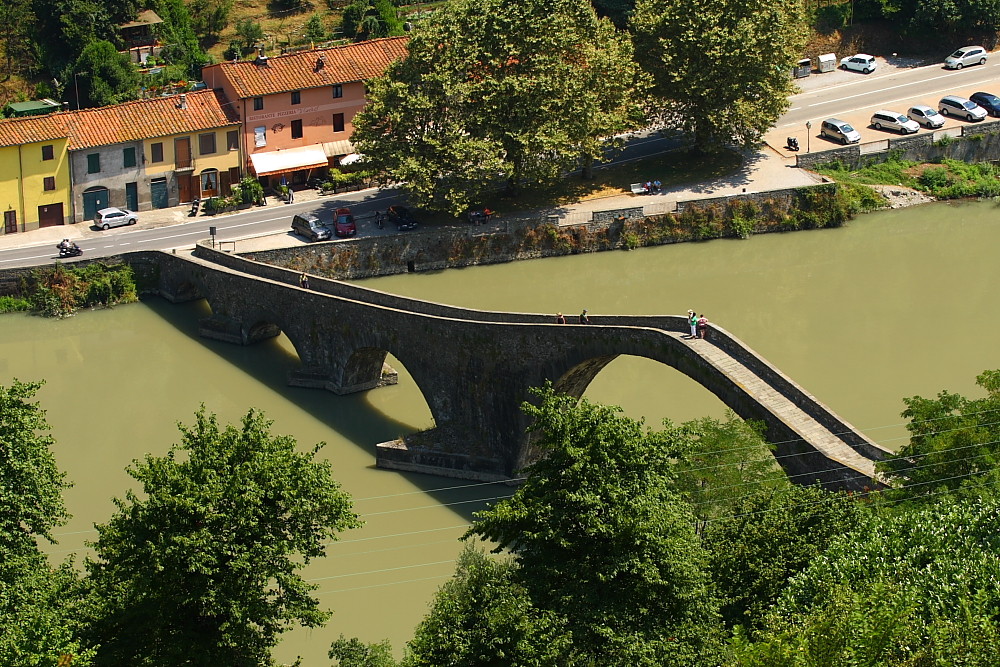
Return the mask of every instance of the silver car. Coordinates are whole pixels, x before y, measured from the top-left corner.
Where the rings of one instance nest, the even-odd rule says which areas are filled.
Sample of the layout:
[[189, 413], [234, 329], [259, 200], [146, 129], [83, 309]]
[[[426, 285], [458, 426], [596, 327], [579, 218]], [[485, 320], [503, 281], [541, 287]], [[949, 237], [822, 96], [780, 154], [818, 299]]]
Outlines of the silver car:
[[820, 130], [820, 136], [838, 141], [845, 145], [853, 143], [859, 143], [861, 139], [860, 133], [856, 130], [847, 122], [834, 118], [823, 120]]
[[919, 124], [913, 120], [895, 111], [883, 110], [879, 110], [873, 114], [869, 123], [877, 130], [881, 130], [885, 129], [898, 131], [902, 134], [916, 133], [920, 128]]
[[908, 110], [907, 115], [912, 120], [925, 127], [933, 129], [939, 128], [944, 125], [945, 119], [937, 110], [925, 105], [915, 105]]
[[980, 121], [987, 117], [987, 111], [968, 99], [957, 96], [950, 95], [943, 98], [939, 102], [939, 112], [944, 116], [952, 115], [958, 117], [964, 118], [969, 121]]
[[115, 207], [110, 207], [97, 211], [94, 221], [96, 227], [103, 230], [107, 230], [113, 227], [132, 225], [137, 222], [137, 214], [128, 210]]
[[953, 69], [961, 69], [965, 66], [977, 64], [986, 64], [988, 53], [984, 47], [980, 46], [968, 46], [959, 49], [946, 58], [944, 64], [946, 68]]

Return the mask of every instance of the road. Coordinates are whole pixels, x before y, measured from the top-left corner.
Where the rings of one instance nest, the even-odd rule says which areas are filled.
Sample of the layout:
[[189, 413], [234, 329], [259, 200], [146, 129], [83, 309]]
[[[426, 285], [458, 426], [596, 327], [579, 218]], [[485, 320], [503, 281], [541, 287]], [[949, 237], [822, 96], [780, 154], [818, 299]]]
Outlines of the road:
[[[803, 149], [822, 150], [838, 146], [818, 136], [819, 124], [825, 118], [838, 117], [855, 125], [862, 133], [862, 142], [893, 136], [868, 128], [868, 119], [873, 111], [883, 108], [904, 112], [914, 104], [922, 103], [936, 108], [938, 99], [945, 94], [968, 95], [980, 89], [1000, 94], [1000, 57], [999, 53], [985, 65], [950, 72], [939, 65], [901, 69], [882, 66], [870, 75], [843, 71], [814, 75], [802, 83], [804, 91], [791, 97], [791, 106], [765, 138], [772, 147], [779, 148], [788, 136], [797, 136]], [[121, 228], [102, 232], [78, 230], [77, 241], [84, 250], [84, 257], [101, 257], [132, 250], [163, 249], [193, 245], [195, 241], [209, 237], [209, 226], [216, 226], [218, 242], [289, 230], [291, 215], [305, 211], [319, 212], [324, 219], [331, 219], [335, 206], [350, 205], [359, 223], [359, 235], [395, 234], [391, 224], [379, 231], [371, 220], [375, 210], [384, 208], [401, 198], [396, 189], [375, 189], [286, 205], [275, 204], [230, 215], [198, 218], [180, 223], [162, 222], [149, 225], [145, 221], [156, 216], [145, 212], [139, 228]], [[59, 227], [8, 237], [0, 237], [0, 268], [49, 264], [56, 258], [54, 245], [59, 239]], [[626, 152], [615, 161], [637, 159], [677, 147], [677, 139], [664, 139], [654, 130], [629, 135]], [[964, 121], [949, 119], [945, 127], [962, 125]], [[807, 138], [805, 124], [812, 121], [812, 136]], [[289, 243], [305, 242], [289, 233]]]
[[[956, 70], [946, 70], [940, 65], [899, 69], [884, 67], [869, 75], [853, 72], [814, 74], [809, 82], [810, 86], [822, 83], [823, 77], [831, 77], [830, 85], [822, 85], [790, 97], [791, 107], [779, 120], [765, 138], [772, 147], [779, 148], [788, 136], [796, 136], [803, 151], [807, 146], [805, 122], [812, 122], [810, 141], [813, 152], [839, 146], [818, 136], [820, 123], [826, 118], [837, 117], [850, 123], [862, 133], [862, 142], [894, 137], [895, 133], [877, 131], [869, 127], [869, 118], [874, 111], [886, 109], [904, 113], [914, 104], [924, 104], [936, 109], [939, 99], [945, 95], [954, 94], [966, 97], [979, 90], [1000, 94], [1000, 54], [994, 54], [988, 63]], [[950, 118], [944, 128], [960, 126], [966, 122]]]

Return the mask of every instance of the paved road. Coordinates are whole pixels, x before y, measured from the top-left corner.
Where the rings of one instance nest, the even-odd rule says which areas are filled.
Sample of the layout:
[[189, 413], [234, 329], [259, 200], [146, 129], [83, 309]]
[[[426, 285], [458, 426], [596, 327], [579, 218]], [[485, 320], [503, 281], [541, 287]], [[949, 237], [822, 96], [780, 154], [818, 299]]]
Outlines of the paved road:
[[[819, 125], [825, 118], [836, 117], [851, 123], [862, 133], [862, 143], [893, 137], [895, 133], [875, 130], [869, 127], [870, 116], [876, 110], [887, 109], [904, 113], [914, 104], [925, 104], [936, 109], [939, 98], [952, 93], [966, 97], [979, 90], [1000, 94], [1000, 53], [996, 53], [988, 63], [956, 70], [946, 70], [940, 64], [921, 67], [895, 68], [882, 63], [874, 73], [867, 75], [854, 72], [815, 74], [808, 78], [809, 89], [791, 97], [791, 107], [778, 121], [766, 138], [770, 146], [780, 148], [789, 136], [798, 137], [802, 151], [807, 149], [805, 122], [812, 121], [811, 135], [808, 142], [812, 151], [825, 150], [839, 145], [819, 137]], [[967, 122], [951, 118], [946, 123], [945, 128], [961, 126]], [[829, 84], [815, 87], [829, 76]]]

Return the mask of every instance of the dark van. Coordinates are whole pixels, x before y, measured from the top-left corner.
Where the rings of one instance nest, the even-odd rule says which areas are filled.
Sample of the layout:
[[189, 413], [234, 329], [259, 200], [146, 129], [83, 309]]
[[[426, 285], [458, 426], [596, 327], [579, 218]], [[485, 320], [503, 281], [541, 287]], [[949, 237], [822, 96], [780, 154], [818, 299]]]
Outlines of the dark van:
[[311, 241], [324, 241], [331, 239], [331, 231], [321, 221], [316, 215], [308, 213], [294, 215], [290, 229]]

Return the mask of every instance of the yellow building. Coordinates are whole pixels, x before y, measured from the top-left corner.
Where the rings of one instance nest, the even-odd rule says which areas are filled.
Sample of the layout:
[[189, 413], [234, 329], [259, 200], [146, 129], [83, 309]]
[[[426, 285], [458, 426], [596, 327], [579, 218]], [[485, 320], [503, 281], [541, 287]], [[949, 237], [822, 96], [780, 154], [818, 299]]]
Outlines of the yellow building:
[[68, 147], [69, 139], [64, 114], [55, 114], [50, 116], [0, 120], [0, 208], [3, 212], [3, 234], [22, 232], [48, 226], [65, 224], [71, 217], [72, 203]]

